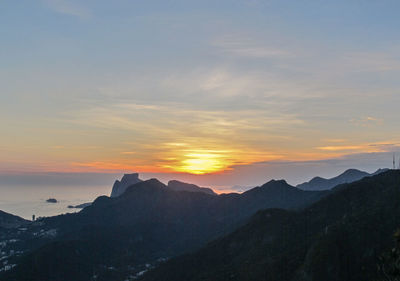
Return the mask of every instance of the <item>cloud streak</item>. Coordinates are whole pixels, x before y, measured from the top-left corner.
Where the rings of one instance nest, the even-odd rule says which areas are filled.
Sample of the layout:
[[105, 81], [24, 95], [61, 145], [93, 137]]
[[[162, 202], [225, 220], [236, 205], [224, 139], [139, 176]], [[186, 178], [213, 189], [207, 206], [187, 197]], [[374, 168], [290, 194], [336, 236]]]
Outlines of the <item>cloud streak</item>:
[[282, 48], [275, 47], [261, 44], [250, 38], [237, 35], [226, 35], [213, 41], [211, 45], [223, 54], [239, 58], [241, 57], [246, 58], [260, 59], [285, 58], [289, 58], [293, 56], [290, 52]]
[[66, 15], [73, 16], [77, 17], [81, 19], [87, 19], [92, 17], [92, 15], [90, 11], [79, 3], [79, 5], [76, 1], [66, 0], [44, 0], [45, 3], [49, 8], [58, 13]]

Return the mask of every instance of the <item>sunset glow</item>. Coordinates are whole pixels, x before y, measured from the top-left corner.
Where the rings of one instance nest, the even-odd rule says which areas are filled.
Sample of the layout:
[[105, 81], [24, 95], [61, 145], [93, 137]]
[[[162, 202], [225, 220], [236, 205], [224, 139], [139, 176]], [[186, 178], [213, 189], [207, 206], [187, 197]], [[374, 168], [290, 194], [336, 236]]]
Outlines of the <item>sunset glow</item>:
[[229, 167], [229, 163], [225, 162], [221, 155], [208, 153], [191, 153], [185, 155], [185, 159], [181, 161], [181, 166], [177, 166], [176, 170], [182, 172], [186, 172], [194, 174], [202, 174], [216, 172], [221, 171]]
[[[390, 153], [400, 150], [400, 132], [397, 128], [398, 118], [400, 62], [397, 47], [398, 30], [393, 22], [398, 21], [398, 16], [381, 18], [379, 26], [369, 22], [365, 15], [388, 8], [371, 3], [362, 6], [347, 3], [345, 12], [338, 5], [315, 3], [311, 10], [299, 4], [288, 5], [277, 1], [239, 1], [232, 5], [218, 2], [181, 3], [178, 10], [157, 9], [150, 3], [130, 1], [116, 4], [114, 11], [108, 2], [50, 1], [23, 2], [32, 19], [25, 18], [13, 2], [4, 3], [2, 18], [9, 23], [1, 26], [2, 36], [0, 99], [1, 112], [0, 173], [48, 172], [101, 173], [127, 172], [191, 174], [195, 175], [224, 174], [232, 175], [246, 167], [262, 175], [269, 171], [257, 171], [258, 163], [311, 162], [375, 153]], [[275, 17], [282, 11], [286, 11], [282, 17]], [[7, 26], [15, 26], [12, 32]]]

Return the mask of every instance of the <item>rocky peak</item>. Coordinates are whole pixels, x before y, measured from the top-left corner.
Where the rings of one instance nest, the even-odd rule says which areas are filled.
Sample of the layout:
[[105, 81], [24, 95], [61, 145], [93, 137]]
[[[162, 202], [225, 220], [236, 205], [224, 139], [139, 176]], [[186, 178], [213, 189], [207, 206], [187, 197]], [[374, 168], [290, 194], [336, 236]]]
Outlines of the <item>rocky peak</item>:
[[127, 188], [128, 187], [134, 184], [138, 183], [142, 181], [143, 180], [139, 179], [139, 174], [137, 173], [133, 173], [131, 174], [124, 174], [121, 180], [116, 180], [113, 186], [112, 191], [110, 196], [113, 197], [117, 197], [123, 194]]

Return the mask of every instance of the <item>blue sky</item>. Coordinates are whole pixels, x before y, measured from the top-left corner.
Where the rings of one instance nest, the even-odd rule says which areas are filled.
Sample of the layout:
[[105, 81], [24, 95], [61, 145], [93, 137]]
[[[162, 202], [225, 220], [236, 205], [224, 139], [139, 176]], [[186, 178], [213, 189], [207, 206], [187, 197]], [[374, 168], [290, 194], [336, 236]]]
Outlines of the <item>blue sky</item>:
[[[320, 161], [376, 153], [387, 155], [397, 150], [400, 142], [398, 105], [400, 101], [399, 86], [400, 62], [399, 1], [89, 1], [46, 0], [42, 1], [0, 1], [0, 112], [2, 137], [0, 141], [0, 172], [4, 174], [28, 172], [102, 172], [193, 173], [197, 174], [235, 170], [237, 166], [252, 168], [256, 163]], [[378, 160], [374, 168], [360, 164], [359, 168], [376, 169], [383, 164]], [[267, 167], [258, 174], [271, 176], [272, 170]]]

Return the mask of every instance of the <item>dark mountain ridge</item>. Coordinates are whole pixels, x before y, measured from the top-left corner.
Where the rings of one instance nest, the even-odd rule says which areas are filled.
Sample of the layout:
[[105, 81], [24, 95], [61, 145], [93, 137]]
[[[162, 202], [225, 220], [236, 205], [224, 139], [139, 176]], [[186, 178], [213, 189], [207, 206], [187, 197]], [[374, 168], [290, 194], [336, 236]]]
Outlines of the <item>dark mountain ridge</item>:
[[145, 275], [141, 280], [146, 281], [180, 280], [191, 281], [203, 280], [214, 281], [230, 280], [251, 281], [263, 280], [302, 281], [333, 281], [378, 280], [377, 264], [379, 263], [379, 256], [392, 245], [392, 235], [400, 225], [400, 171], [391, 170], [353, 183], [340, 185], [329, 195], [300, 211], [270, 209], [258, 212], [247, 224], [225, 237], [215, 240], [197, 252], [173, 259]]

